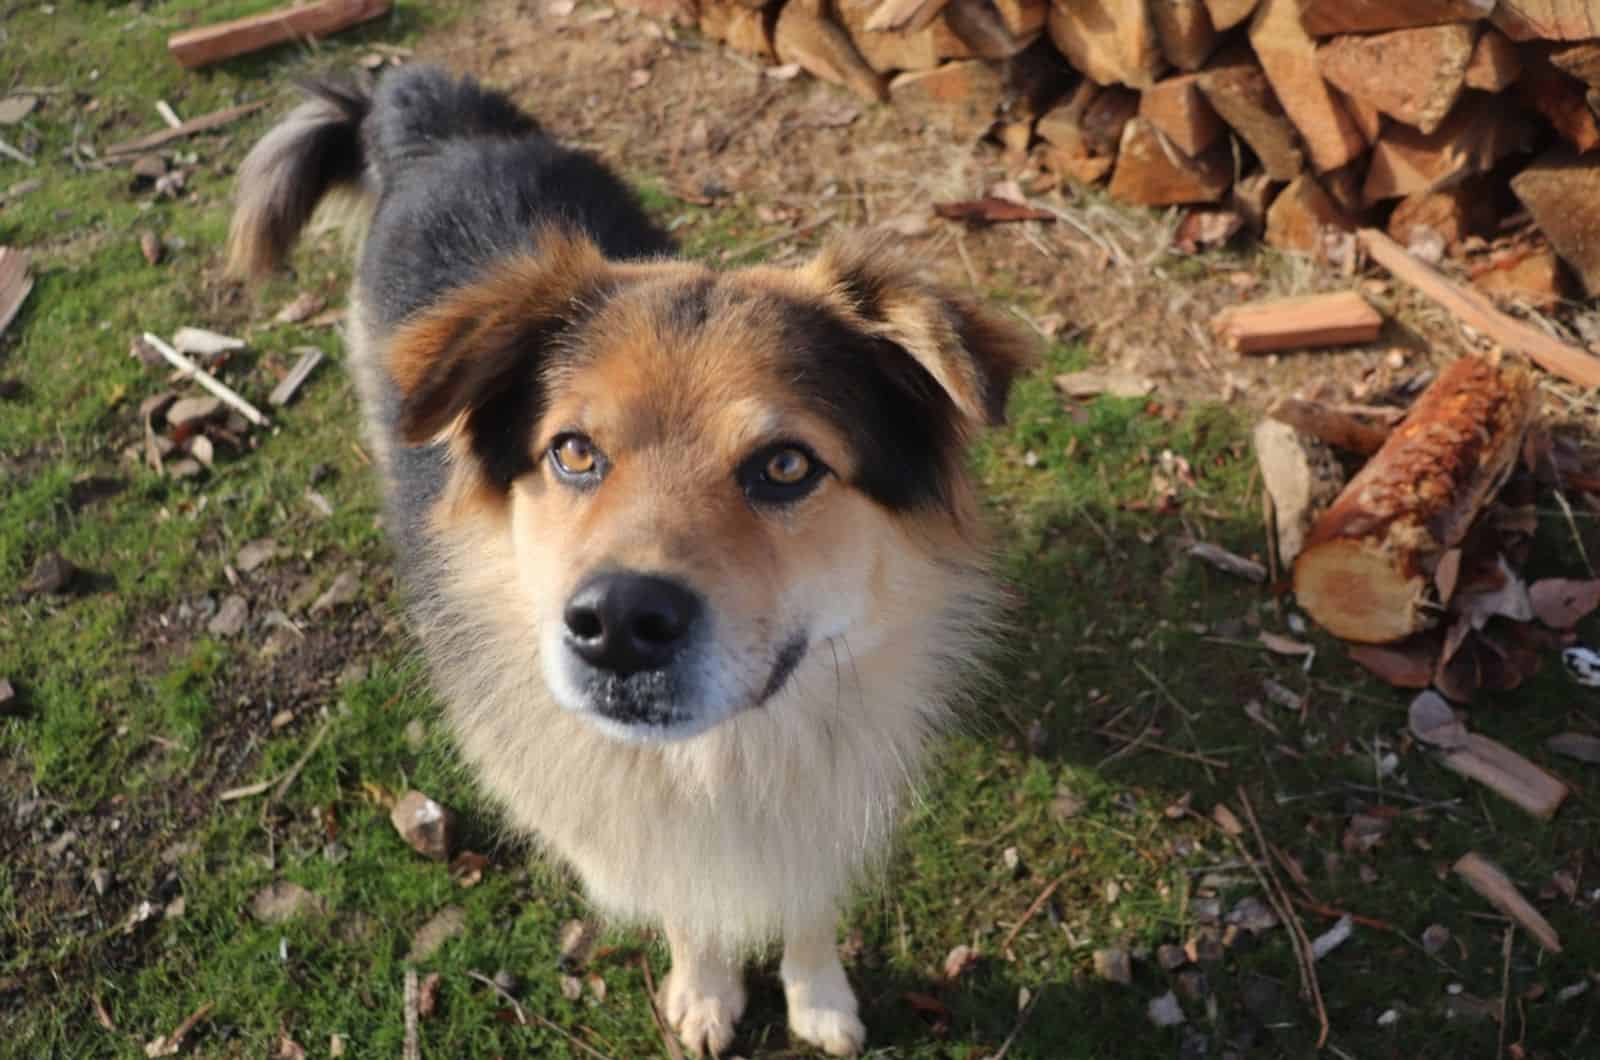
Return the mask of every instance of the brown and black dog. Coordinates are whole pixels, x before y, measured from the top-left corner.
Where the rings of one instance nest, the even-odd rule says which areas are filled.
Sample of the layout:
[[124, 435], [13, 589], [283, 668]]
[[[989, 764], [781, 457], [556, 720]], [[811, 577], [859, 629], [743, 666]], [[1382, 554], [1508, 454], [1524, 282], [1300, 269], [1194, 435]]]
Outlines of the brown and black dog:
[[462, 751], [511, 820], [577, 869], [594, 904], [610, 915], [662, 925], [674, 962], [660, 1002], [682, 1040], [696, 1052], [726, 1049], [745, 1002], [739, 962], [754, 948], [779, 937], [791, 1030], [837, 1056], [857, 1052], [865, 1034], [834, 943], [839, 900], [886, 844], [930, 743], [973, 682], [996, 607], [963, 451], [975, 432], [1001, 416], [1011, 378], [1028, 362], [1028, 342], [967, 297], [939, 287], [871, 241], [841, 242], [802, 267], [714, 271], [682, 259], [617, 178], [591, 157], [559, 146], [503, 96], [429, 67], [391, 72], [374, 91], [324, 82], [256, 146], [242, 167], [229, 253], [235, 273], [256, 276], [280, 264], [321, 200], [336, 190], [353, 191], [362, 246], [350, 304], [350, 358], [380, 468], [413, 623]]

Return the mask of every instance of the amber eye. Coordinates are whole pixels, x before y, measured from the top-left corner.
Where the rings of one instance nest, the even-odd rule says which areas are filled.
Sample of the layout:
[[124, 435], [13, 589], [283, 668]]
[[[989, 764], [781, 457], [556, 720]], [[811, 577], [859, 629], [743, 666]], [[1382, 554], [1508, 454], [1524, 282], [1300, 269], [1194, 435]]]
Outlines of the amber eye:
[[601, 459], [599, 452], [590, 439], [580, 434], [566, 434], [557, 438], [550, 449], [552, 459], [558, 470], [568, 476], [585, 476], [594, 473], [599, 467]]
[[797, 448], [784, 448], [772, 454], [766, 463], [764, 469], [764, 475], [770, 482], [781, 485], [793, 485], [803, 481], [811, 472], [812, 463], [808, 455]]
[[797, 501], [810, 493], [829, 470], [808, 448], [799, 444], [779, 442], [763, 448], [750, 455], [741, 465], [737, 473], [738, 482], [748, 498], [761, 504], [780, 505]]

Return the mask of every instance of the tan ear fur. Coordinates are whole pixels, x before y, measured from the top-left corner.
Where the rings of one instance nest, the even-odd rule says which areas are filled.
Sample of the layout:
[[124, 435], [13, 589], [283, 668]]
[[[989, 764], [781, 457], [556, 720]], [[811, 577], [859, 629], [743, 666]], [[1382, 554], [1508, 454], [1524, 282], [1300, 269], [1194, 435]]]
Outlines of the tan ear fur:
[[542, 234], [529, 251], [497, 260], [473, 281], [450, 292], [397, 328], [387, 343], [386, 365], [402, 396], [398, 430], [408, 444], [426, 443], [492, 392], [531, 357], [537, 357], [585, 307], [586, 298], [598, 295], [608, 284], [609, 268], [598, 248], [584, 236], [565, 230], [552, 230]]

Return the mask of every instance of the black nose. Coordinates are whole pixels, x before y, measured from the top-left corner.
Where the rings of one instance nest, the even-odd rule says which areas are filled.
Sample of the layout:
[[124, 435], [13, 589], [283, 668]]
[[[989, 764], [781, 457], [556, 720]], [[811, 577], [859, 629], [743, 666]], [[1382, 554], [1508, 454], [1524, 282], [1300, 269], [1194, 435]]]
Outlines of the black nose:
[[573, 594], [565, 608], [566, 641], [577, 654], [596, 667], [624, 676], [665, 667], [684, 641], [702, 605], [695, 594], [676, 582], [655, 576], [614, 571], [592, 577]]

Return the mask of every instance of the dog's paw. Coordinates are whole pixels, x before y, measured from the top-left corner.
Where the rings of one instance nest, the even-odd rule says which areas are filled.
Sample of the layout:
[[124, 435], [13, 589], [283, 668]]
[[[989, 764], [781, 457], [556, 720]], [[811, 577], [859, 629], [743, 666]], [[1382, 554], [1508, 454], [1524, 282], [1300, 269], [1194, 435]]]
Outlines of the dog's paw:
[[788, 1016], [791, 1033], [799, 1039], [816, 1046], [833, 1056], [848, 1057], [857, 1055], [865, 1043], [865, 1027], [857, 1016], [855, 1002], [852, 996], [845, 1007], [830, 1007], [818, 1004], [790, 1006]]
[[683, 1045], [697, 1056], [721, 1054], [732, 1043], [736, 1025], [745, 1007], [745, 993], [736, 981], [713, 983], [688, 981], [688, 977], [672, 973], [662, 991], [661, 1007], [666, 1021], [676, 1032]]

